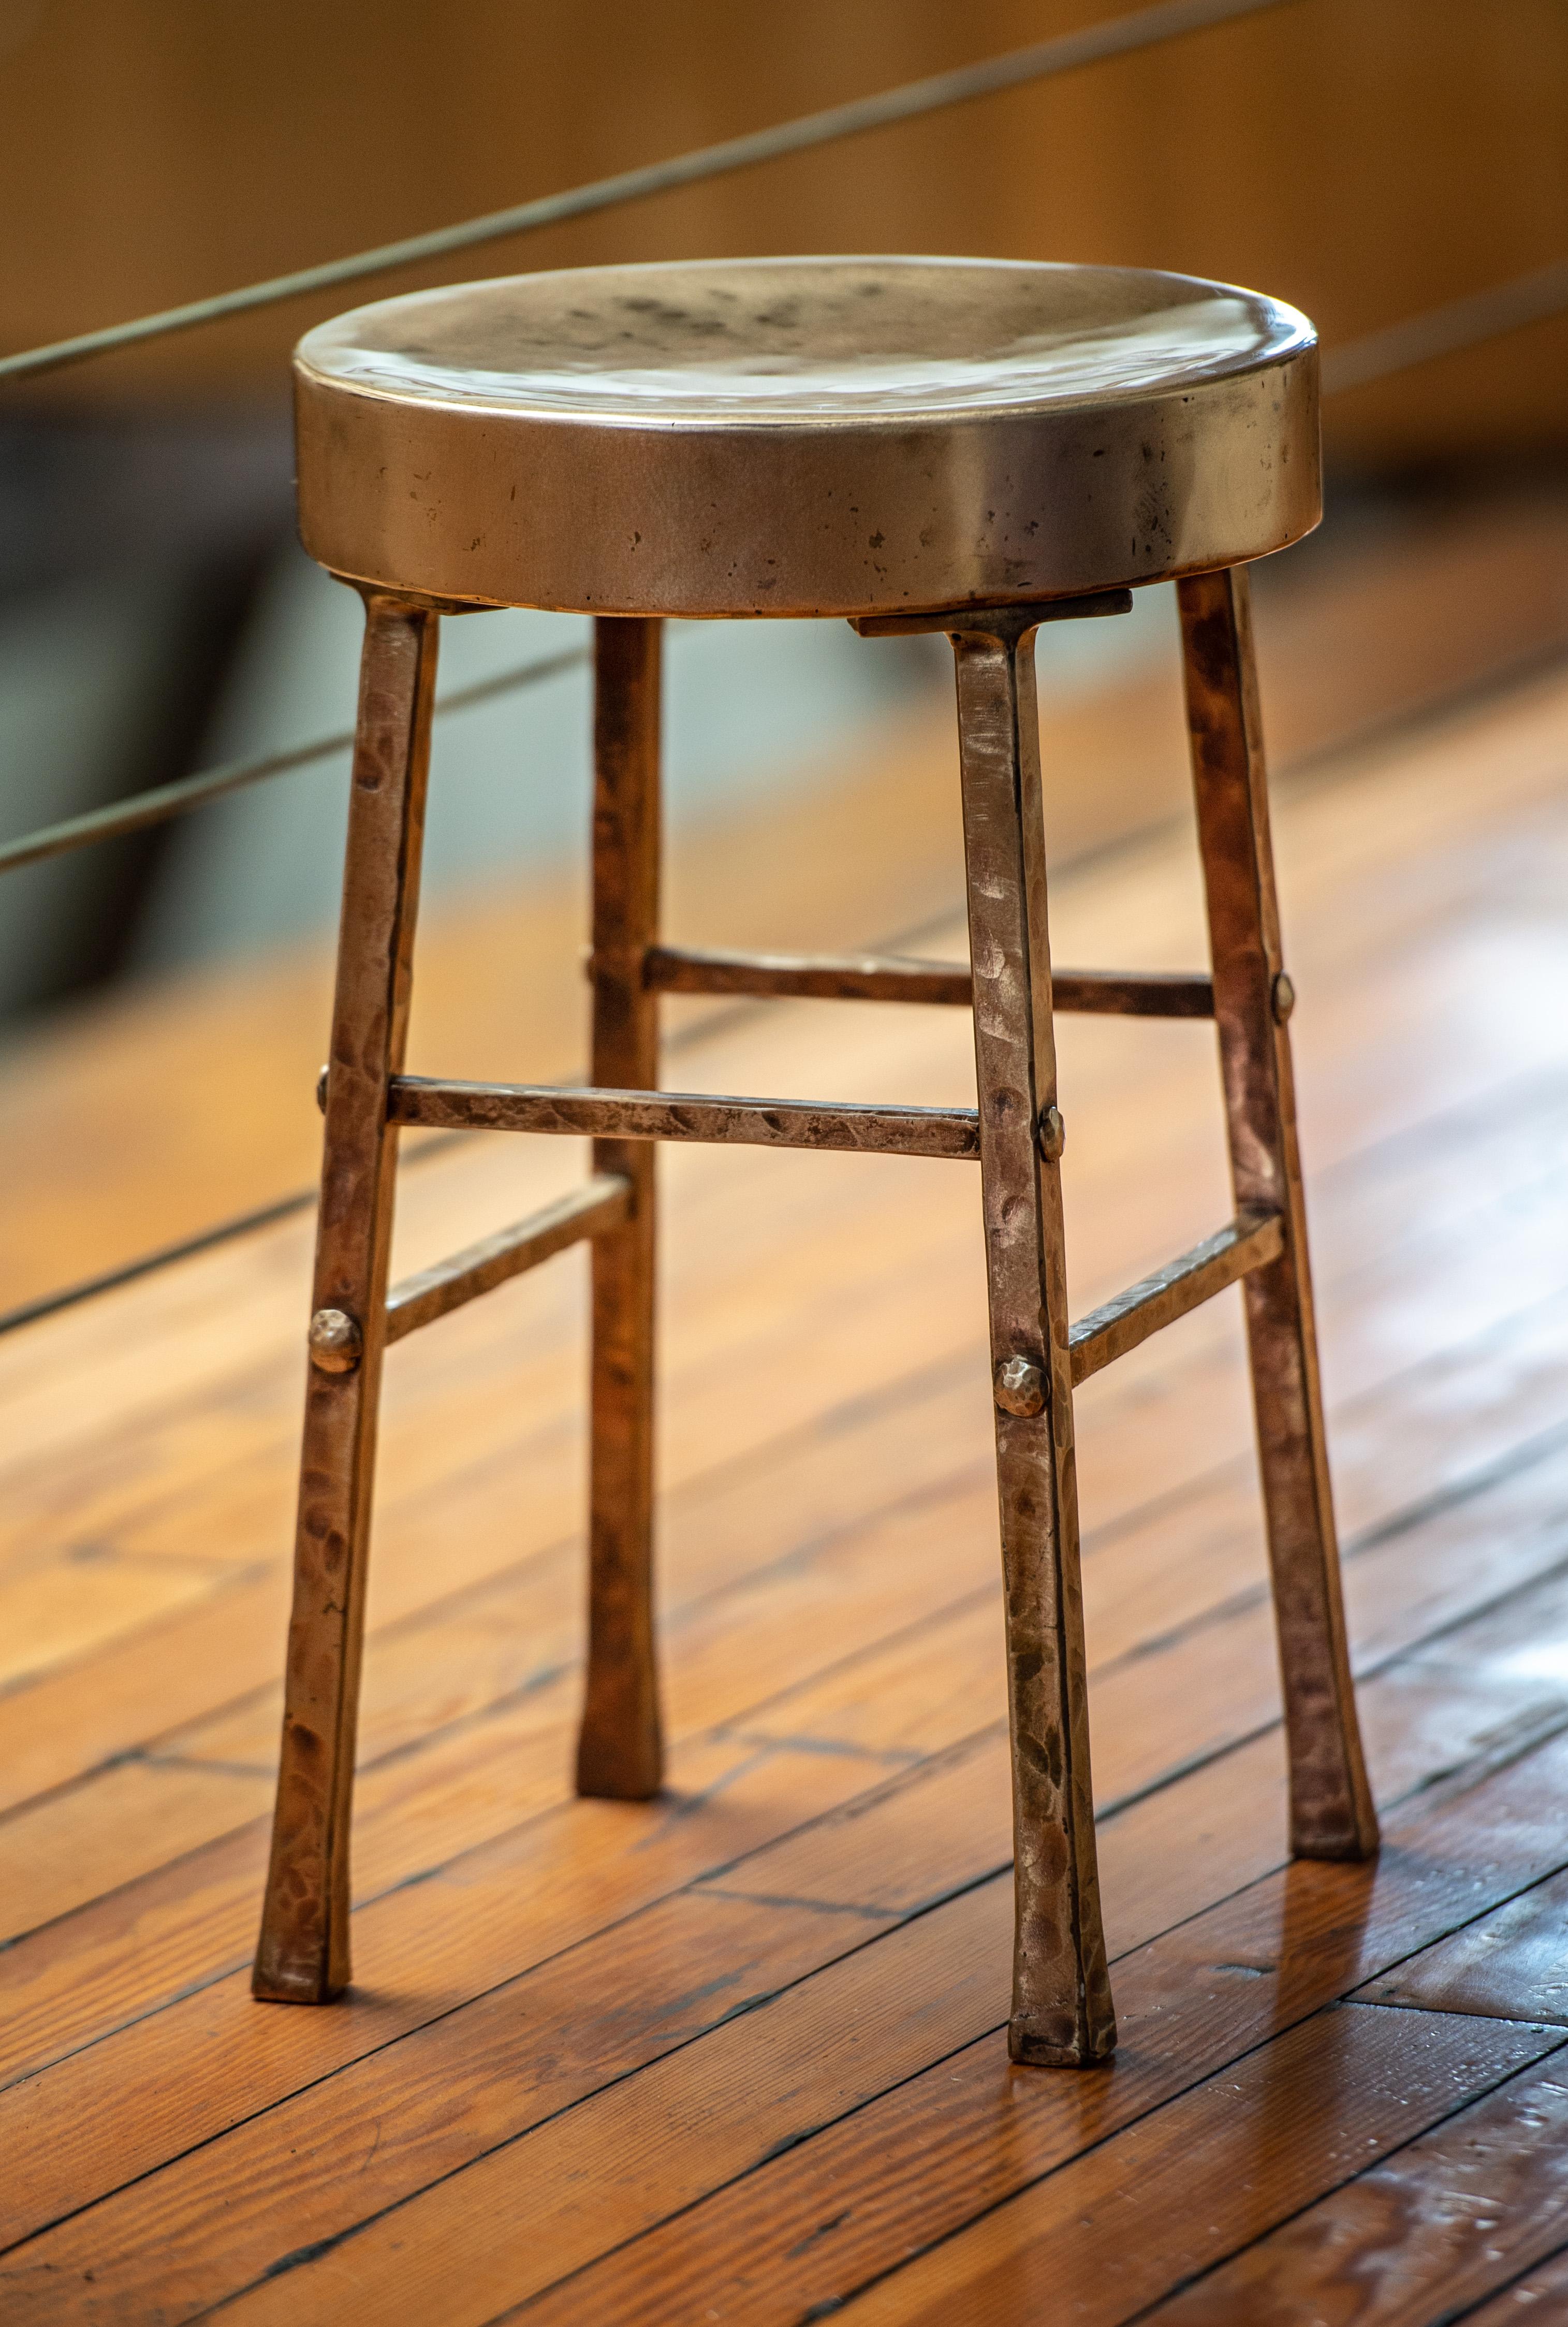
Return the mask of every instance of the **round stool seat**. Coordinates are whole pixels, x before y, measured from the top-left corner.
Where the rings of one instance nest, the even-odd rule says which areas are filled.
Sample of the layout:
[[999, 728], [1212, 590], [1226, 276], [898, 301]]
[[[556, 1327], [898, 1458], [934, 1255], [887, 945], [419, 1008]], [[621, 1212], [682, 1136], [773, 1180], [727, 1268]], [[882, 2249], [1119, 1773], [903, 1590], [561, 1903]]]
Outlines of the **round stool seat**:
[[1300, 313], [1252, 292], [1155, 271], [943, 258], [851, 257], [707, 262], [556, 271], [431, 291], [362, 307], [308, 333], [294, 354], [301, 532], [310, 554], [344, 578], [445, 603], [681, 616], [863, 615], [1076, 595], [1237, 564], [1283, 547], [1311, 528], [1321, 514], [1315, 333]]

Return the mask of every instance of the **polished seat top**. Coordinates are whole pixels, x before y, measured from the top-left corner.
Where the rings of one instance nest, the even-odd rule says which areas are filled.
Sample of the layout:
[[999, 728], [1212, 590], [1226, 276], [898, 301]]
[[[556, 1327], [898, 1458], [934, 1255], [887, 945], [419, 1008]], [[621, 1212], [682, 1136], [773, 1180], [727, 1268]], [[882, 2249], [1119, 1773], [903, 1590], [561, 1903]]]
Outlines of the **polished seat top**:
[[463, 603], [561, 605], [598, 612], [855, 613], [1101, 589], [1260, 555], [1305, 532], [1318, 517], [1315, 337], [1299, 313], [1250, 291], [1150, 271], [954, 259], [873, 257], [715, 262], [560, 271], [427, 292], [365, 307], [313, 330], [296, 350], [302, 528], [313, 554], [348, 576]]
[[1125, 397], [1211, 379], [1309, 348], [1313, 332], [1300, 313], [1256, 294], [1188, 278], [1136, 270], [919, 259], [770, 260], [577, 270], [494, 280], [380, 303], [321, 326], [302, 343], [299, 362], [316, 377], [395, 397], [523, 413], [706, 426], [723, 422], [811, 429], [827, 420], [881, 422]]

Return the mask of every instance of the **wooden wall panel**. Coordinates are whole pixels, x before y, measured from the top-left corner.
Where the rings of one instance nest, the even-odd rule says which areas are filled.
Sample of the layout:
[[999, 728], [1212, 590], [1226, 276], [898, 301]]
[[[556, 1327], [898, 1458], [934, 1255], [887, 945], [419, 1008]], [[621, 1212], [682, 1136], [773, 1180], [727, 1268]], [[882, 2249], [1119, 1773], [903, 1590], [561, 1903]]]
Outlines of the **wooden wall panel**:
[[[797, 0], [788, 11], [743, 10], [732, 0], [602, 0], [592, 10], [434, 0], [277, 0], [265, 12], [169, 0], [0, 0], [0, 199], [10, 228], [0, 298], [0, 342], [17, 347], [499, 206], [1115, 14], [1125, 0], [996, 0], [981, 14], [936, 0]], [[1159, 264], [1260, 283], [1305, 305], [1332, 341], [1517, 273], [1568, 250], [1568, 13], [1553, 0], [1300, 0], [1263, 17], [845, 145], [447, 263], [443, 276], [611, 259], [795, 248], [919, 248]], [[1563, 380], [1568, 329], [1559, 322], [1344, 400], [1332, 425], [1342, 449], [1384, 458], [1568, 438]], [[276, 392], [292, 338], [342, 294], [247, 320], [70, 377], [51, 397]]]

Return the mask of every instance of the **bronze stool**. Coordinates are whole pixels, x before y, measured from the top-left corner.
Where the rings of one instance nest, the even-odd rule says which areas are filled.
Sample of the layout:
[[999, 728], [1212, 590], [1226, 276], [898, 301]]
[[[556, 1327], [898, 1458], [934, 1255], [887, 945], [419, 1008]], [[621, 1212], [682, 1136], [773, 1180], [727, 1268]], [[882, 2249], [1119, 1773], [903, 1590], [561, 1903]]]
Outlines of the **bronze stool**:
[[[282, 1767], [255, 1993], [277, 2001], [323, 2002], [347, 1982], [350, 1800], [378, 1386], [385, 1345], [578, 1238], [593, 1240], [590, 1634], [577, 1785], [584, 1794], [642, 1799], [661, 1782], [651, 1584], [654, 1146], [670, 1137], [978, 1159], [986, 1242], [1012, 1720], [1017, 1914], [1011, 2051], [1021, 2061], [1083, 2065], [1108, 2056], [1115, 2033], [1097, 1892], [1071, 1405], [1075, 1385], [1222, 1287], [1243, 1278], [1283, 1671], [1294, 1852], [1358, 1858], [1377, 1846], [1349, 1679], [1318, 1374], [1262, 752], [1244, 565], [1306, 534], [1321, 516], [1315, 337], [1302, 316], [1252, 293], [1156, 272], [941, 259], [725, 262], [558, 272], [422, 294], [364, 308], [309, 333], [295, 354], [301, 533], [315, 558], [363, 593], [367, 612], [331, 1058]], [[972, 973], [933, 963], [723, 956], [658, 944], [659, 618], [845, 615], [866, 636], [943, 630], [955, 646]], [[592, 1088], [578, 1090], [417, 1079], [402, 1074], [439, 614], [501, 605], [577, 611], [596, 621]], [[1211, 977], [1050, 972], [1033, 666], [1039, 623], [1127, 611], [1131, 586], [1178, 576], [1191, 744], [1212, 941]], [[1073, 1327], [1066, 1309], [1052, 1008], [1216, 1018], [1237, 1212], [1219, 1233]], [[658, 1092], [657, 1006], [661, 990], [974, 1003], [978, 1110], [807, 1104]], [[576, 1196], [387, 1293], [397, 1126], [410, 1124], [591, 1135], [594, 1173]]]

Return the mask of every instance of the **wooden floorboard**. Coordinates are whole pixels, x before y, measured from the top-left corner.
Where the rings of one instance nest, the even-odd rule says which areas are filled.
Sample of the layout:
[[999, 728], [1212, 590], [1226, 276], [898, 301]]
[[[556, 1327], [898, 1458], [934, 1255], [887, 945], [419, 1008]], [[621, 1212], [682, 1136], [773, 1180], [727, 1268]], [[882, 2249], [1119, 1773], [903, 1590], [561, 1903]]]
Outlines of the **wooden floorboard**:
[[[1116, 1970], [1124, 2042], [1116, 2072], [1100, 2092], [1022, 2079], [1007, 2068], [1001, 2029], [994, 2027], [777, 2161], [732, 2182], [556, 2290], [537, 2307], [546, 2321], [602, 2315], [641, 2322], [701, 2315], [702, 2304], [744, 2322], [803, 2318], [863, 2286], [880, 2287], [876, 2307], [901, 2317], [901, 2263], [923, 2250], [926, 2290], [945, 2268], [962, 2278], [978, 2257], [949, 2251], [944, 2237], [979, 2219], [997, 2224], [983, 2235], [995, 2242], [1013, 2193], [1037, 2187], [1031, 2206], [1058, 2205], [1047, 2178], [1213, 2079], [1219, 2064], [1258, 2059], [1283, 2031], [1302, 2031], [1355, 1985], [1360, 1967], [1406, 1949], [1511, 1886], [1561, 1844], [1554, 1799], [1566, 1763], [1559, 1743], [1434, 1805], [1430, 1796], [1395, 1818], [1390, 1848], [1377, 1871], [1300, 1866], [1255, 1883], [1120, 1960]], [[1047, 2316], [1059, 2249], [1041, 2273], [1022, 2276], [1012, 2316]], [[1075, 2255], [1074, 2301], [1099, 2277], [1093, 2238]], [[1091, 2227], [1123, 2186], [1113, 2171], [1092, 2200], [1078, 2189]], [[1190, 2204], [1206, 2209], [1213, 2196], [1208, 2179], [1189, 2173]], [[1006, 2232], [1028, 2227], [1022, 2201]], [[1139, 2307], [1135, 2294], [1108, 2314], [1118, 2318]], [[1114, 2262], [1119, 2241], [1106, 2240], [1102, 2261]], [[947, 2317], [980, 2315], [955, 2301]], [[1288, 2133], [1294, 2107], [1278, 2112]]]
[[[1451, 2311], [1448, 2316], [1469, 2322], [1469, 2327], [1517, 2327], [1517, 2322], [1533, 2315], [1536, 2321], [1550, 2321], [1568, 2310], [1568, 2247], [1556, 2246], [1545, 2259], [1528, 2266], [1491, 2296]], [[1447, 2258], [1439, 2252], [1439, 2271]], [[1568, 2225], [1558, 2224], [1558, 2235]]]
[[[276, 1730], [307, 1230], [285, 1223], [0, 1341], [0, 1623], [10, 1687], [0, 1698], [0, 2317], [44, 2322], [256, 2320], [611, 2321], [916, 2319], [1338, 2317], [1345, 2285], [1376, 2289], [1367, 2318], [1432, 2321], [1559, 2266], [1555, 2054], [1566, 2021], [1554, 1941], [1568, 1896], [1568, 681], [1551, 678], [1283, 790], [1278, 823], [1348, 1600], [1387, 1848], [1376, 1869], [1286, 1865], [1277, 1684], [1234, 1294], [1112, 1368], [1079, 1397], [1097, 1803], [1123, 2046], [1111, 2071], [1077, 2077], [1006, 2069], [1008, 1797], [978, 1242], [969, 1177], [865, 1158], [670, 1155], [661, 1543], [673, 1777], [657, 1806], [579, 1803], [566, 1785], [581, 1639], [581, 1267], [570, 1257], [423, 1334], [391, 1360], [356, 1837], [356, 1991], [331, 2011], [256, 2007], [246, 1993]], [[1209, 1035], [1202, 1028], [1064, 1027], [1074, 1304], [1079, 1312], [1215, 1225], [1227, 1210]], [[714, 1019], [682, 1057], [692, 1087], [965, 1104], [962, 1014], [789, 1004]], [[1059, 952], [1134, 967], [1201, 959], [1195, 872], [1179, 831], [1083, 868], [1057, 890]], [[573, 1156], [481, 1140], [406, 1173], [398, 1266], [417, 1266], [570, 1182]], [[1483, 2252], [1442, 2209], [1471, 2143], [1509, 2163], [1507, 2231]]]

